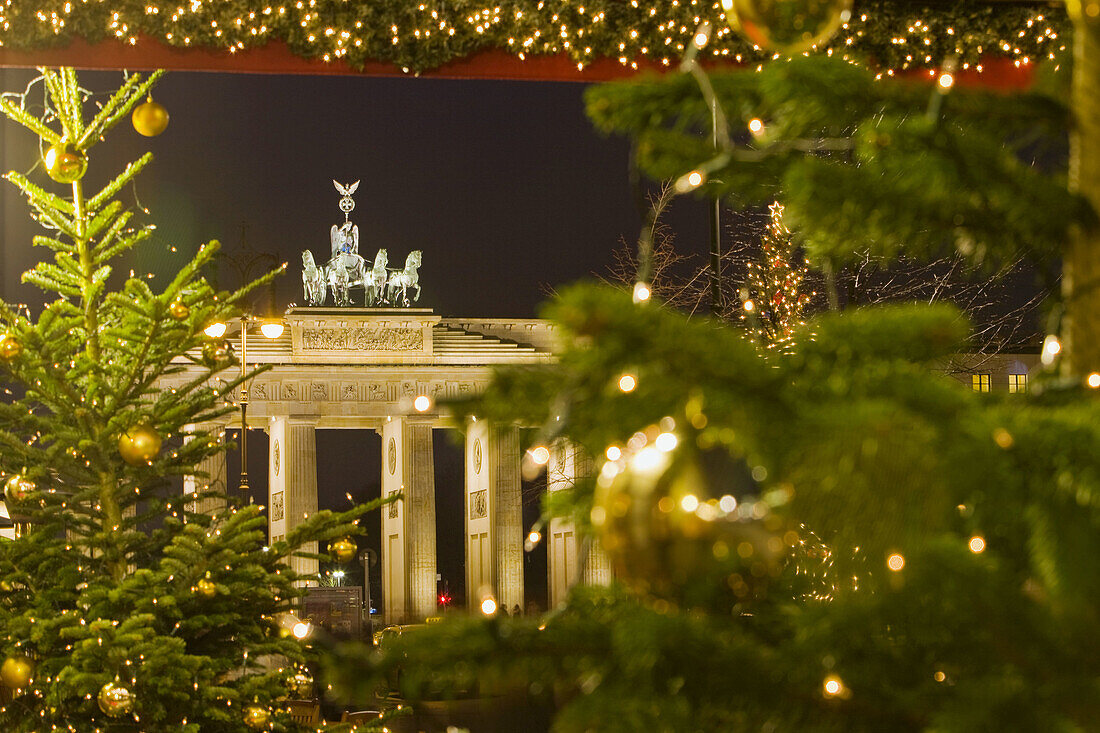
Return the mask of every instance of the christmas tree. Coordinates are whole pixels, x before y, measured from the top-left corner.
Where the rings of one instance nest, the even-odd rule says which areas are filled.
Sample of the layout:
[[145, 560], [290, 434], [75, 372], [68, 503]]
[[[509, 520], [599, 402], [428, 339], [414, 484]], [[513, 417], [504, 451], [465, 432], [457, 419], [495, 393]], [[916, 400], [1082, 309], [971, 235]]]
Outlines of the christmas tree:
[[[153, 226], [141, 223], [117, 196], [152, 159], [146, 153], [95, 192], [84, 190], [91, 150], [131, 113], [138, 131], [160, 133], [168, 119], [162, 107], [144, 99], [160, 74], [131, 75], [86, 118], [92, 94], [81, 87], [73, 69], [43, 70], [37, 82], [46, 89], [43, 114], [31, 114], [23, 94], [0, 98], [2, 112], [40, 138], [46, 182], [12, 172], [5, 177], [26, 195], [33, 216], [45, 230], [32, 243], [53, 253], [22, 276], [50, 299], [39, 308], [21, 309], [0, 302], [0, 357], [11, 397], [0, 404], [0, 461], [8, 510], [20, 529], [16, 540], [0, 542], [0, 676], [4, 684], [0, 726], [4, 731], [218, 731], [298, 729], [276, 700], [310, 695], [306, 648], [286, 631], [304, 580], [288, 563], [308, 543], [355, 534], [358, 511], [315, 514], [281, 541], [269, 545], [263, 510], [206, 487], [187, 495], [172, 487], [172, 478], [203, 475], [197, 466], [227, 449], [219, 435], [198, 428], [234, 411], [233, 391], [252, 374], [238, 375], [226, 343], [203, 336], [208, 324], [238, 316], [248, 291], [278, 275], [278, 269], [234, 292], [216, 292], [201, 275], [218, 250], [217, 242], [206, 243], [159, 292], [146, 277], [115, 275], [124, 256], [137, 247], [149, 247]], [[188, 377], [164, 387], [172, 375]]]
[[[976, 394], [938, 372], [935, 365], [966, 347], [969, 325], [951, 306], [915, 304], [855, 308], [818, 316], [791, 340], [786, 359], [767, 359], [729, 327], [653, 306], [647, 285], [650, 244], [643, 230], [635, 296], [587, 285], [565, 290], [547, 309], [568, 346], [554, 365], [499, 372], [485, 395], [459, 412], [543, 427], [535, 445], [563, 441], [595, 459], [596, 475], [554, 495], [546, 510], [567, 519], [608, 551], [621, 587], [576, 589], [567, 603], [543, 619], [469, 618], [408, 633], [362, 664], [364, 686], [384, 686], [400, 671], [398, 688], [410, 699], [481, 694], [552, 710], [554, 730], [861, 731], [1092, 730], [1100, 714], [1093, 690], [1098, 680], [1100, 521], [1100, 370], [1095, 343], [1079, 340], [1100, 322], [1080, 299], [1067, 303], [1077, 335], [1059, 373], [1051, 368], [1027, 395]], [[603, 130], [631, 134], [639, 160], [652, 176], [749, 205], [783, 199], [813, 264], [830, 274], [870, 253], [881, 260], [962, 255], [976, 267], [993, 268], [1022, 259], [1087, 266], [1079, 242], [1096, 236], [1095, 211], [1052, 165], [1031, 166], [1027, 146], [1069, 129], [1068, 99], [1043, 86], [1013, 96], [955, 90], [950, 67], [929, 83], [880, 81], [872, 71], [837, 58], [792, 56], [756, 68], [710, 75], [689, 64], [692, 74], [614, 83], [589, 90], [589, 113]], [[723, 3], [768, 48], [783, 35], [810, 46], [835, 4], [755, 3]], [[1077, 17], [1080, 88], [1098, 80], [1096, 25], [1070, 3]], [[1099, 187], [1092, 138], [1073, 154], [1082, 194]], [[1081, 130], [1098, 125], [1093, 96], [1076, 99]], [[699, 134], [729, 125], [729, 136]], [[695, 44], [705, 46], [709, 29], [701, 27]]]
[[783, 223], [783, 206], [775, 201], [769, 208], [770, 221], [761, 238], [760, 255], [757, 260], [748, 262], [742, 301], [742, 318], [752, 339], [765, 348], [782, 351], [790, 344], [796, 330], [805, 324], [805, 310], [811, 302], [815, 293], [802, 291], [807, 268], [795, 246], [790, 232]]

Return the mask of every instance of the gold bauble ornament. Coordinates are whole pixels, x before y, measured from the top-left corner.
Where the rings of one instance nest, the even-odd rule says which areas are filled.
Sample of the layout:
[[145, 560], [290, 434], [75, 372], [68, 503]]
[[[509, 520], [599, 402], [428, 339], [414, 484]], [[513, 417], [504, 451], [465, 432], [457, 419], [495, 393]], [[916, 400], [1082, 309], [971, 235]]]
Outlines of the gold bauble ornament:
[[14, 475], [5, 482], [4, 490], [4, 494], [7, 501], [16, 504], [25, 500], [31, 491], [35, 490], [35, 484], [24, 476], [20, 475]]
[[158, 103], [154, 102], [152, 96], [149, 96], [146, 102], [134, 108], [132, 115], [132, 123], [136, 131], [142, 135], [148, 137], [157, 136], [165, 130], [169, 121], [169, 115], [166, 109]]
[[217, 585], [211, 578], [208, 572], [206, 576], [198, 581], [195, 586], [195, 591], [204, 597], [211, 598], [217, 594]]
[[731, 27], [761, 48], [793, 55], [809, 50], [831, 38], [851, 14], [852, 0], [722, 0], [722, 6]]
[[85, 154], [66, 142], [60, 142], [47, 149], [43, 159], [47, 173], [51, 179], [59, 183], [70, 184], [82, 178], [87, 169], [88, 162]]
[[[756, 485], [745, 462], [734, 460], [723, 447], [701, 452], [695, 447], [693, 436], [681, 437], [677, 448], [663, 451], [653, 441], [613, 463], [615, 470], [602, 470], [597, 486], [592, 521], [601, 544], [611, 560], [617, 577], [640, 594], [684, 606], [728, 613], [733, 606], [765, 596], [769, 580], [779, 574], [784, 549], [780, 535], [783, 522], [760, 502]], [[748, 511], [738, 511], [737, 506], [748, 506]]]
[[259, 705], [249, 705], [244, 710], [244, 722], [250, 728], [256, 730], [260, 730], [267, 727], [270, 715], [267, 708]]
[[355, 557], [357, 549], [355, 542], [349, 537], [343, 537], [332, 542], [329, 546], [329, 552], [335, 557], [337, 561], [344, 563], [348, 562]]
[[217, 342], [207, 342], [202, 348], [202, 358], [203, 364], [210, 368], [226, 365], [233, 361], [233, 353], [228, 344], [223, 341]]
[[148, 424], [142, 423], [131, 428], [119, 437], [118, 446], [119, 452], [124, 460], [131, 465], [144, 465], [156, 457], [159, 452], [162, 442], [162, 438], [157, 431]]
[[131, 692], [120, 684], [119, 679], [103, 685], [99, 691], [97, 699], [100, 708], [107, 716], [116, 718], [128, 714], [132, 710], [134, 701]]
[[6, 658], [0, 667], [0, 681], [10, 689], [23, 689], [29, 686], [33, 678], [34, 662], [28, 657], [21, 655], [17, 655]]
[[292, 676], [287, 679], [287, 685], [291, 694], [297, 699], [311, 699], [313, 695], [314, 679], [307, 669], [298, 669]]
[[0, 360], [7, 362], [12, 361], [20, 356], [23, 351], [23, 347], [20, 341], [15, 337], [9, 334], [4, 334], [0, 339]]
[[187, 318], [189, 314], [189, 307], [185, 304], [179, 301], [174, 301], [168, 305], [169, 314], [176, 320], [183, 320]]

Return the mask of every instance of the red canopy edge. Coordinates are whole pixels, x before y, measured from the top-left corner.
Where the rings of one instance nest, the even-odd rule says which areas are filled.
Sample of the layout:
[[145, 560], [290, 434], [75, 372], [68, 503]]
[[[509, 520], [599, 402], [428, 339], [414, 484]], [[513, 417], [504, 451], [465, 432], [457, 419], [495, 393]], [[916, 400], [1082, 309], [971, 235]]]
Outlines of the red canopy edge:
[[[362, 69], [354, 69], [344, 60], [329, 62], [296, 56], [283, 41], [273, 40], [263, 46], [232, 53], [222, 49], [172, 47], [146, 36], [132, 45], [113, 40], [90, 44], [77, 37], [68, 46], [28, 51], [20, 51], [0, 46], [0, 67], [70, 66], [83, 69], [152, 69], [244, 73], [385, 76], [392, 77], [417, 76], [387, 62], [367, 62]], [[604, 81], [631, 76], [642, 70], [667, 71], [669, 67], [644, 59], [637, 62], [637, 69], [608, 58], [596, 60], [581, 70], [564, 54], [530, 56], [523, 60], [504, 50], [487, 50], [420, 73], [421, 77], [432, 78], [588, 82]], [[982, 74], [973, 70], [961, 71], [956, 75], [960, 85], [1005, 90], [1025, 88], [1031, 84], [1032, 66], [999, 57], [984, 62]], [[917, 77], [929, 74], [927, 70], [901, 74], [907, 77]]]
[[[273, 40], [265, 45], [232, 53], [225, 50], [202, 47], [182, 48], [169, 46], [148, 37], [139, 37], [135, 46], [112, 40], [92, 45], [77, 37], [68, 46], [28, 51], [20, 51], [0, 47], [0, 67], [70, 66], [82, 69], [166, 69], [171, 70], [274, 74], [298, 74], [412, 77], [418, 75], [386, 62], [369, 61], [360, 69], [353, 68], [344, 60], [329, 62], [296, 56], [283, 41]], [[627, 77], [638, 71], [611, 59], [599, 59], [579, 70], [574, 62], [563, 54], [530, 56], [523, 60], [505, 50], [487, 50], [465, 58], [454, 60], [434, 69], [421, 72], [419, 76], [436, 78], [592, 82]], [[638, 62], [639, 69], [657, 69], [666, 68], [651, 62]]]

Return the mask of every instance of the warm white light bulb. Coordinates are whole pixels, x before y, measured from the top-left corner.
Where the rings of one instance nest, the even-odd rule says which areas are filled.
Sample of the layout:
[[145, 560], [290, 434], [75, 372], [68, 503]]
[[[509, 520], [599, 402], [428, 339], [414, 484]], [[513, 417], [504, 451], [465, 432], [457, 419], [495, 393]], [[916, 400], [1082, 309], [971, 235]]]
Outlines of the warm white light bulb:
[[491, 597], [487, 597], [481, 602], [480, 607], [481, 612], [486, 616], [490, 616], [496, 613], [497, 609], [497, 602]]
[[204, 333], [211, 338], [220, 338], [226, 333], [227, 326], [224, 322], [215, 322], [204, 328]]
[[951, 89], [955, 82], [955, 77], [950, 73], [946, 72], [941, 74], [937, 83], [942, 90], [947, 91]]
[[550, 455], [549, 450], [544, 446], [541, 445], [530, 449], [529, 453], [533, 462], [538, 465], [544, 465], [548, 462]]
[[1042, 347], [1041, 360], [1044, 365], [1051, 365], [1062, 349], [1062, 345], [1058, 336], [1051, 334], [1045, 337]]
[[308, 636], [311, 630], [311, 626], [308, 622], [298, 621], [292, 628], [292, 633], [297, 639], [301, 640]]
[[633, 295], [633, 303], [639, 303], [648, 301], [651, 296], [651, 290], [648, 284], [643, 282], [638, 282], [634, 284]]
[[414, 409], [419, 412], [425, 412], [431, 407], [431, 401], [429, 397], [425, 395], [419, 395], [414, 399], [413, 404]]
[[1094, 372], [1088, 375], [1086, 379], [1087, 386], [1094, 389], [1100, 388], [1100, 373]]
[[631, 392], [636, 388], [637, 384], [636, 378], [630, 374], [623, 374], [618, 381], [618, 387], [622, 392], [627, 393]]
[[621, 449], [617, 446], [611, 445], [606, 450], [606, 456], [609, 461], [617, 461], [621, 457], [622, 453]]
[[839, 677], [831, 675], [823, 681], [823, 690], [826, 696], [833, 697], [840, 695], [844, 690], [843, 684]]
[[658, 450], [665, 452], [671, 451], [676, 447], [678, 440], [675, 434], [669, 432], [665, 432], [658, 435], [655, 440], [655, 444]]

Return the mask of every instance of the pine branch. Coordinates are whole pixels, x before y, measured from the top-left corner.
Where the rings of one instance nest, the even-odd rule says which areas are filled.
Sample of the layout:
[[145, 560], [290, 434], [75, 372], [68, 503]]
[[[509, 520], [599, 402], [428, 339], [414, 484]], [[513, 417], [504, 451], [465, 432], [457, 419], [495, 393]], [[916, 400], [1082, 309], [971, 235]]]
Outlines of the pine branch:
[[87, 207], [89, 211], [95, 211], [119, 192], [123, 187], [137, 176], [154, 157], [150, 151], [136, 161], [127, 164], [126, 168], [100, 191], [88, 200]]
[[70, 217], [74, 215], [74, 208], [72, 203], [54, 194], [43, 189], [30, 181], [20, 173], [12, 171], [2, 176], [16, 185], [39, 211], [47, 211], [55, 215], [64, 214]]
[[61, 135], [54, 131], [37, 118], [25, 110], [17, 106], [9, 99], [0, 96], [0, 110], [9, 118], [25, 127], [51, 146], [61, 142]]
[[129, 115], [135, 105], [142, 99], [164, 74], [164, 70], [156, 70], [142, 82], [140, 74], [132, 74], [127, 77], [123, 85], [104, 106], [93, 119], [81, 141], [82, 145], [90, 145], [94, 139], [104, 135], [123, 119]]

